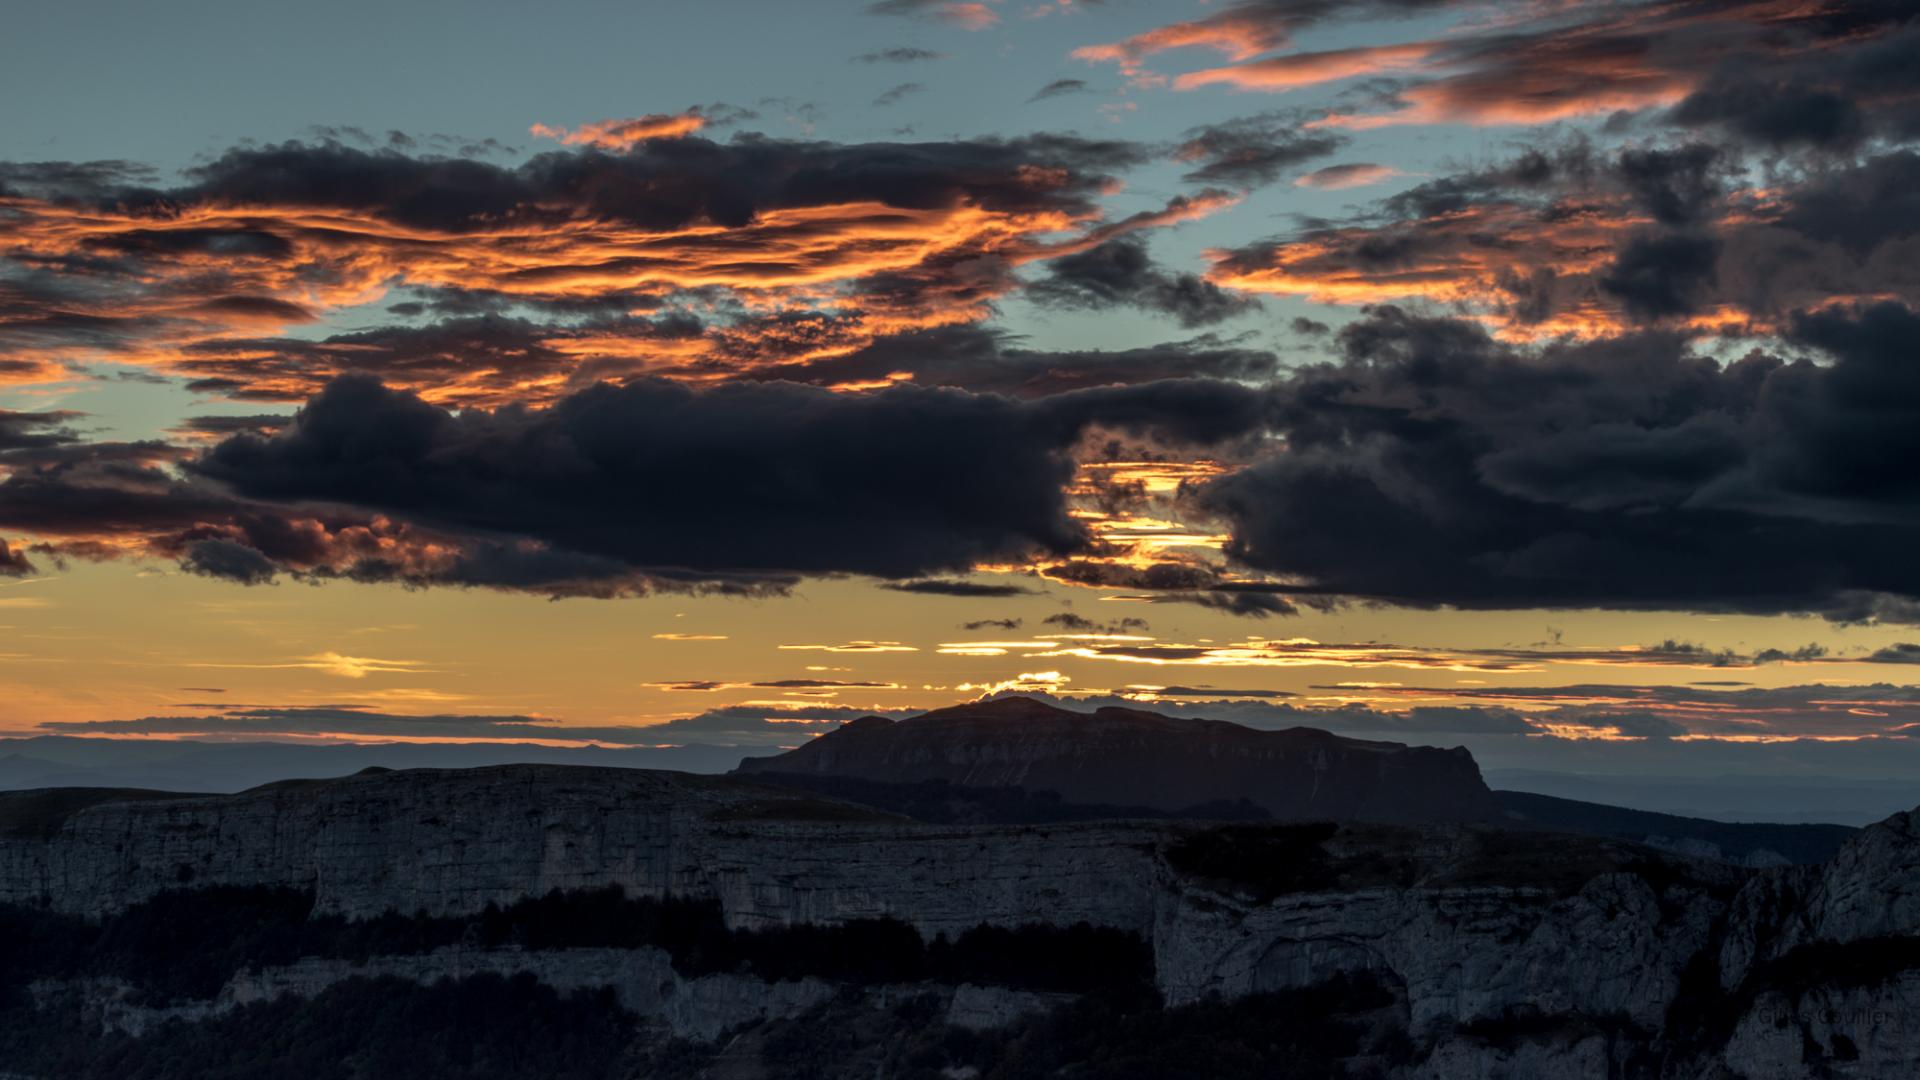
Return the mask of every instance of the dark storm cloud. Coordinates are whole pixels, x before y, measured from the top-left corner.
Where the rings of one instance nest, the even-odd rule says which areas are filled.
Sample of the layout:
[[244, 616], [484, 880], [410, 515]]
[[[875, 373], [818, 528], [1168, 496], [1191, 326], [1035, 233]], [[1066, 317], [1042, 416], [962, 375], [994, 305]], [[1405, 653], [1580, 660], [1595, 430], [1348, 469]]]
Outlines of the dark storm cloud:
[[1147, 383], [1089, 388], [1060, 393], [1028, 404], [1056, 423], [1064, 423], [1083, 431], [1092, 427], [1165, 444], [1218, 445], [1262, 431], [1272, 418], [1274, 402], [1269, 391], [1222, 380], [1202, 378], [1173, 378]]
[[1228, 291], [1193, 273], [1169, 273], [1155, 264], [1143, 239], [1130, 235], [1048, 262], [1048, 275], [1026, 287], [1026, 297], [1044, 306], [1089, 309], [1130, 306], [1173, 316], [1182, 327], [1193, 328], [1218, 323], [1258, 307], [1255, 297]]
[[[1909, 4], [1846, 4], [1846, 17], [1836, 18], [1831, 47], [1786, 54], [1755, 62], [1752, 57], [1721, 65], [1667, 115], [1670, 122], [1687, 127], [1710, 127], [1747, 142], [1772, 149], [1801, 148], [1830, 151], [1850, 150], [1873, 136], [1907, 140], [1920, 134], [1920, 28]], [[1904, 17], [1906, 25], [1889, 31], [1886, 27]]]
[[1699, 235], [1671, 234], [1636, 237], [1621, 248], [1610, 267], [1596, 279], [1601, 289], [1619, 299], [1629, 313], [1640, 320], [1650, 321], [1697, 312], [1716, 279], [1720, 244], [1712, 237]]
[[280, 571], [280, 567], [255, 548], [229, 540], [207, 539], [188, 544], [180, 563], [181, 568], [189, 573], [221, 579], [244, 585], [270, 584]]
[[[1906, 149], [1871, 156], [1851, 165], [1820, 170], [1810, 181], [1791, 191], [1777, 225], [1798, 240], [1828, 244], [1865, 261], [1880, 260], [1883, 274], [1904, 256], [1905, 248], [1894, 245], [1908, 243], [1920, 232], [1920, 152]], [[1815, 251], [1814, 269], [1823, 274], [1833, 273], [1823, 253]], [[1904, 288], [1909, 282], [1896, 277], [1893, 285]]]
[[74, 444], [80, 437], [72, 431], [70, 424], [85, 414], [69, 411], [24, 412], [0, 409], [0, 455], [21, 450], [41, 449]]
[[243, 432], [270, 432], [285, 426], [292, 416], [280, 414], [249, 414], [188, 417], [173, 426], [172, 431], [222, 437]]
[[[1266, 423], [1266, 395], [1231, 383], [1193, 379], [1089, 387], [1030, 400], [910, 387], [865, 394], [838, 394], [791, 384], [742, 384], [705, 391], [659, 381], [578, 392], [549, 409], [466, 410], [457, 415], [365, 380], [342, 379], [298, 416], [211, 418], [185, 425], [194, 432], [240, 433], [197, 458], [191, 449], [161, 443], [79, 443], [64, 429], [70, 414], [10, 414], [0, 493], [0, 527], [32, 533], [55, 559], [145, 556], [174, 559], [188, 572], [250, 585], [280, 576], [540, 591], [552, 595], [614, 596], [665, 590], [760, 594], [788, 589], [802, 574], [855, 572], [904, 577], [1040, 552], [1069, 555], [1090, 541], [1066, 510], [1073, 447], [1093, 428], [1154, 440], [1209, 443], [1246, 436]], [[1017, 587], [921, 578], [905, 590], [1007, 595]], [[609, 490], [647, 491], [620, 515], [605, 517]]]
[[210, 450], [192, 468], [254, 500], [344, 505], [455, 533], [525, 538], [567, 553], [615, 561], [656, 574], [859, 572], [901, 578], [1042, 552], [1069, 553], [1089, 542], [1067, 511], [1064, 488], [1074, 469], [1067, 450], [1092, 426], [1178, 441], [1205, 442], [1242, 435], [1264, 422], [1265, 396], [1231, 384], [1194, 380], [1082, 390], [1029, 402], [909, 386], [850, 396], [789, 384], [735, 384], [702, 391], [663, 381], [594, 386], [544, 409], [469, 410], [454, 414], [366, 379], [341, 378], [310, 402], [286, 429], [268, 438], [240, 435]]
[[1260, 619], [1272, 616], [1291, 616], [1299, 613], [1300, 605], [1283, 596], [1263, 592], [1222, 590], [1174, 591], [1150, 595], [1144, 598], [1146, 602], [1188, 604], [1238, 616]]
[[1271, 183], [1303, 163], [1335, 153], [1348, 142], [1344, 136], [1323, 131], [1307, 131], [1300, 128], [1301, 118], [1288, 114], [1262, 114], [1189, 130], [1175, 155], [1195, 167], [1184, 176], [1191, 182], [1249, 188]]
[[1679, 227], [1697, 223], [1726, 191], [1729, 162], [1718, 148], [1700, 144], [1685, 144], [1669, 148], [1623, 148], [1611, 162], [1595, 161], [1585, 144], [1576, 144], [1562, 154], [1557, 165], [1540, 156], [1532, 160], [1525, 157], [1508, 173], [1512, 179], [1548, 182], [1555, 168], [1563, 174], [1584, 172], [1589, 178], [1603, 170], [1611, 171], [1635, 203], [1663, 226]]
[[1023, 619], [1016, 617], [974, 620], [960, 624], [960, 628], [971, 631], [976, 631], [990, 628], [994, 629], [1011, 630], [1017, 629], [1023, 625]]
[[237, 507], [233, 498], [175, 476], [160, 466], [181, 456], [179, 451], [163, 447], [157, 455], [129, 455], [124, 444], [91, 444], [62, 460], [12, 468], [0, 485], [0, 524], [43, 535], [62, 536], [113, 535], [151, 530], [189, 527], [202, 520], [216, 520], [231, 515]]
[[[679, 228], [700, 219], [737, 227], [766, 209], [865, 199], [908, 207], [944, 206], [965, 198], [993, 209], [1086, 206], [1100, 185], [1093, 175], [1039, 188], [1021, 177], [1020, 166], [1042, 164], [1098, 173], [1140, 161], [1142, 150], [1123, 142], [1037, 134], [1017, 139], [943, 143], [831, 144], [744, 136], [723, 144], [700, 138], [649, 140], [621, 154], [549, 152], [516, 167], [295, 143], [233, 150], [190, 172], [194, 184], [146, 196], [152, 206], [220, 200], [263, 206], [320, 206], [378, 212], [402, 224], [455, 231], [497, 229], [504, 223], [558, 223], [565, 215], [582, 212], [653, 228]], [[129, 190], [119, 197], [137, 203], [141, 193]]]
[[1910, 466], [1920, 455], [1920, 387], [1909, 361], [1920, 317], [1896, 304], [1801, 317], [1794, 333], [1830, 363], [1752, 355], [1724, 367], [1670, 336], [1648, 335], [1532, 349], [1501, 344], [1475, 324], [1382, 308], [1341, 331], [1342, 362], [1302, 367], [1276, 394], [1288, 451], [1201, 485], [1194, 504], [1231, 524], [1230, 553], [1257, 569], [1293, 576], [1308, 589], [1410, 603], [1484, 608], [1593, 607], [1820, 613], [1838, 619], [1897, 617], [1920, 591], [1920, 565], [1905, 554], [1920, 544], [1920, 484]]
[[1030, 594], [1033, 590], [1023, 586], [1012, 584], [943, 579], [918, 579], [914, 580], [883, 583], [882, 587], [890, 590], [925, 595], [960, 597], [964, 598], [1001, 597]]
[[1020, 348], [1008, 334], [986, 327], [969, 325], [938, 328], [884, 337], [848, 354], [773, 366], [748, 376], [828, 385], [879, 381], [897, 372], [909, 373], [917, 383], [1032, 398], [1091, 387], [1144, 383], [1182, 377], [1255, 380], [1275, 372], [1279, 363], [1270, 351], [1234, 346], [1212, 336], [1119, 350], [1035, 350]]
[[492, 314], [448, 319], [419, 327], [394, 326], [330, 335], [320, 339], [225, 337], [185, 347], [174, 367], [191, 389], [249, 401], [303, 401], [337, 374], [364, 373], [390, 382], [437, 387], [448, 401], [485, 401], [517, 396], [528, 385], [567, 379], [581, 368], [580, 360], [565, 347], [568, 341], [592, 335], [616, 336], [635, 347], [654, 342], [665, 350], [680, 342], [699, 339], [705, 332], [699, 322], [667, 316], [657, 318], [623, 317], [552, 324], [525, 318]]
[[1521, 331], [1613, 333], [1641, 325], [1688, 326], [1692, 317], [1712, 316], [1697, 332], [1745, 319], [1758, 331], [1777, 330], [1796, 309], [1893, 297], [1920, 304], [1920, 155], [1906, 148], [1781, 172], [1759, 186], [1742, 159], [1722, 149], [1696, 144], [1602, 152], [1580, 140], [1554, 149], [1530, 151], [1504, 164], [1427, 181], [1338, 222], [1314, 221], [1294, 236], [1247, 245], [1222, 254], [1207, 276], [1222, 287], [1358, 303], [1425, 300], [1456, 306]]
[[0, 539], [0, 576], [13, 577], [22, 577], [33, 573], [37, 570], [24, 553], [13, 549], [4, 539]]
[[777, 591], [792, 583], [792, 578], [714, 574], [699, 578], [639, 574], [619, 561], [552, 550], [531, 542], [435, 533], [342, 507], [285, 508], [255, 502], [171, 468], [190, 452], [161, 443], [117, 444], [103, 443], [17, 451], [0, 457], [12, 471], [0, 483], [0, 524], [38, 536], [34, 548], [59, 560], [141, 556], [177, 560], [186, 572], [248, 584], [265, 584], [282, 572], [314, 580], [337, 578], [418, 586], [445, 585], [528, 590], [554, 595], [622, 595], [659, 589], [734, 592]]
[[[1901, 29], [1913, 20], [1912, 5], [1888, 1], [1788, 6], [1769, 0], [1651, 1], [1639, 3], [1535, 6], [1420, 40], [1250, 59], [1275, 45], [1283, 26], [1235, 16], [1237, 10], [1144, 34], [1124, 43], [1079, 50], [1081, 57], [1136, 64], [1145, 53], [1189, 45], [1207, 44], [1245, 63], [1187, 73], [1173, 82], [1181, 90], [1217, 84], [1270, 93], [1372, 75], [1372, 105], [1328, 116], [1326, 125], [1364, 129], [1403, 124], [1537, 125], [1564, 120], [1651, 112], [1686, 98], [1672, 116], [1684, 124], [1720, 124], [1735, 134], [1774, 140], [1812, 134], [1832, 139], [1861, 124], [1852, 109], [1881, 120], [1878, 130], [1901, 130], [1913, 107], [1912, 40]], [[1375, 13], [1368, 5], [1351, 5], [1359, 13]]]
[[[901, 329], [984, 319], [994, 298], [1018, 285], [1013, 268], [1052, 253], [1039, 238], [1070, 222], [1095, 223], [1118, 172], [1149, 159], [1149, 149], [1126, 142], [1045, 135], [949, 142], [838, 144], [740, 135], [724, 143], [692, 135], [648, 139], [607, 152], [593, 146], [542, 153], [517, 166], [298, 141], [235, 149], [187, 172], [187, 183], [161, 188], [120, 170], [35, 167], [33, 190], [68, 182], [72, 190], [18, 203], [0, 223], [0, 380], [46, 380], [87, 351], [107, 351], [192, 380], [192, 389], [265, 400], [300, 400], [329, 375], [362, 370], [498, 405], [568, 374], [618, 376], [665, 360], [705, 379], [796, 353], [838, 354]], [[402, 293], [392, 313], [408, 320], [440, 315], [442, 325], [372, 328], [315, 341], [278, 332], [386, 289]], [[1096, 227], [1095, 237], [1163, 225], [1200, 211], [1179, 199], [1165, 211]], [[804, 320], [791, 315], [830, 296], [858, 303]], [[738, 300], [740, 291], [789, 299], [776, 315]], [[986, 215], [996, 227], [953, 227], [953, 214]]]

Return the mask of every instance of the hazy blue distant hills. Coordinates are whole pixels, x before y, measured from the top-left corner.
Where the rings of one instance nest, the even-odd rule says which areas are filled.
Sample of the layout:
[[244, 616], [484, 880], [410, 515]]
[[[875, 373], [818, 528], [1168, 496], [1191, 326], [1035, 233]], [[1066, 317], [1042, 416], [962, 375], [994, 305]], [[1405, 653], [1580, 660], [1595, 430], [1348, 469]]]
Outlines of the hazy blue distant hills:
[[1533, 770], [1484, 769], [1489, 786], [1505, 791], [1519, 791], [1690, 817], [1740, 822], [1871, 824], [1920, 802], [1920, 783], [1909, 779], [1831, 778], [1800, 776], [1728, 775], [1714, 776], [1633, 776]]
[[1505, 826], [1619, 837], [1704, 856], [1762, 865], [1779, 861], [1802, 864], [1825, 862], [1858, 830], [1848, 825], [1826, 824], [1733, 823], [1645, 811], [1529, 793], [1497, 790], [1495, 794], [1505, 812]]
[[1387, 812], [1397, 819], [1474, 820], [1506, 826], [1628, 838], [1738, 862], [1813, 862], [1825, 858], [1859, 824], [1920, 799], [1913, 783], [1753, 777], [1635, 777], [1509, 770], [1480, 774], [1467, 751], [1404, 747], [1305, 729], [1266, 733], [1223, 722], [1169, 718], [1132, 709], [1084, 715], [1016, 698], [929, 713], [904, 722], [861, 721], [784, 754], [778, 746], [556, 747], [530, 743], [333, 744], [37, 737], [0, 740], [0, 791], [45, 788], [128, 788], [183, 792], [233, 792], [285, 779], [347, 776], [367, 768], [464, 768], [506, 764], [559, 764], [721, 773], [733, 770], [811, 774], [808, 788], [932, 822], [1040, 822], [1126, 816], [1184, 817], [1226, 820], [1335, 818], [1378, 815], [1383, 786], [1396, 801]]
[[390, 768], [459, 768], [506, 764], [567, 764], [720, 773], [733, 768], [746, 753], [766, 753], [778, 748], [693, 745], [667, 748], [556, 747], [526, 743], [457, 743], [309, 744], [274, 742], [213, 743], [193, 741], [128, 740], [48, 736], [0, 741], [0, 791], [48, 787], [128, 787], [191, 792], [232, 792], [283, 779], [347, 776], [370, 766]]

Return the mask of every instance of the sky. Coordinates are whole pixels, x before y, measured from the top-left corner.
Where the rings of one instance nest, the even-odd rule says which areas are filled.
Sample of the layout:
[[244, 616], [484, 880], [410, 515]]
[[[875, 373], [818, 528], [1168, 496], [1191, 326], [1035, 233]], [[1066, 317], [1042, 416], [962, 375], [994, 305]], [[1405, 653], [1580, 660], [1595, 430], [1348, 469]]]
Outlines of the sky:
[[0, 733], [147, 737], [793, 743], [867, 712], [900, 714], [1013, 691], [1449, 745], [1587, 771], [1910, 774], [1920, 700], [1920, 19], [1910, 4], [1805, 0], [1475, 3], [1422, 0], [566, 3], [17, 3], [0, 50], [0, 376]]

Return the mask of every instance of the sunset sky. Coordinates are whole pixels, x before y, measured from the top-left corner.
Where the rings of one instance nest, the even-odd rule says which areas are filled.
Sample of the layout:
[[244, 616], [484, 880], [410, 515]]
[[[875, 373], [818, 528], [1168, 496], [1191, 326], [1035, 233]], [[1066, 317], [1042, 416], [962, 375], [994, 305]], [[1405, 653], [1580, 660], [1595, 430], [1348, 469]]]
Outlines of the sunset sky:
[[1911, 3], [1218, 0], [323, 4], [15, 0], [0, 38], [0, 734], [794, 742], [864, 712], [926, 709], [1009, 689], [1444, 745], [1520, 739], [1577, 760], [1783, 740], [1757, 770], [1788, 771], [1839, 740], [1886, 764], [1920, 759], [1920, 347], [1920, 19]]

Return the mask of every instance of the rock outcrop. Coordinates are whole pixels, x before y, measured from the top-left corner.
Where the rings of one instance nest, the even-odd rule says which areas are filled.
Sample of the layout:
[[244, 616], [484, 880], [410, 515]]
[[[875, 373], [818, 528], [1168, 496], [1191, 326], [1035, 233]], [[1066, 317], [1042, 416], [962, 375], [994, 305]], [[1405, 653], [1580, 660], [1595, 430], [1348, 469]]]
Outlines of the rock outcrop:
[[366, 918], [390, 911], [456, 916], [552, 891], [619, 885], [631, 895], [717, 897], [733, 927], [750, 928], [892, 916], [931, 935], [989, 923], [1062, 922], [1144, 929], [1151, 924], [1155, 891], [1154, 827], [1121, 823], [974, 830], [926, 826], [877, 812], [733, 779], [624, 769], [507, 766], [472, 770], [421, 770], [275, 785], [238, 795], [104, 802], [25, 822], [15, 810], [35, 793], [0, 793], [0, 900], [87, 915], [123, 908], [165, 889], [221, 885], [281, 887], [313, 891], [319, 912]]
[[738, 773], [798, 773], [906, 783], [940, 779], [959, 785], [1053, 791], [1069, 802], [1139, 806], [1174, 812], [1213, 802], [1245, 800], [1279, 820], [1321, 820], [1411, 823], [1491, 820], [1500, 812], [1468, 751], [1353, 739], [1310, 728], [1262, 731], [1227, 722], [1164, 716], [1154, 712], [1109, 707], [1082, 714], [1026, 698], [1008, 697], [957, 706], [898, 721], [877, 717], [859, 719], [781, 756], [745, 759]]
[[[1086, 923], [1138, 933], [1151, 947], [1157, 989], [1170, 1006], [1315, 986], [1339, 975], [1365, 975], [1393, 989], [1416, 1060], [1397, 1067], [1405, 1077], [1650, 1075], [1908, 1076], [1920, 1060], [1920, 1034], [1907, 1024], [1920, 989], [1920, 818], [1905, 814], [1863, 831], [1826, 865], [1755, 871], [1615, 840], [1470, 825], [1213, 825], [1163, 821], [1115, 821], [1043, 826], [937, 826], [738, 778], [544, 766], [367, 774], [336, 781], [282, 784], [234, 796], [0, 795], [0, 902], [99, 916], [167, 890], [218, 885], [283, 887], [311, 891], [317, 911], [364, 918], [390, 911], [456, 916], [550, 891], [620, 885], [633, 895], [717, 902], [728, 926], [747, 930], [890, 917], [928, 937], [988, 926]], [[506, 965], [562, 986], [613, 985], [634, 1008], [696, 1038], [743, 1017], [787, 1015], [816, 1003], [821, 987], [671, 976], [655, 962], [563, 951], [380, 959], [423, 979], [468, 964]], [[311, 961], [228, 987], [222, 999], [301, 991], [351, 973], [337, 961]], [[992, 988], [952, 995], [953, 1016], [988, 1025], [1039, 1005]]]

